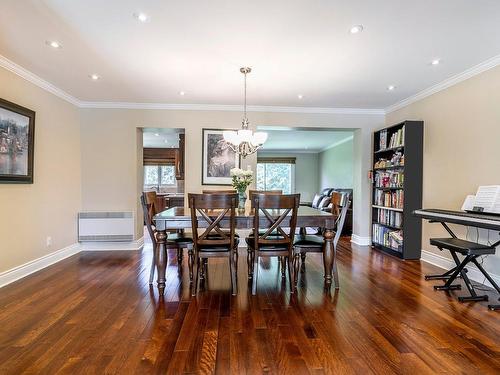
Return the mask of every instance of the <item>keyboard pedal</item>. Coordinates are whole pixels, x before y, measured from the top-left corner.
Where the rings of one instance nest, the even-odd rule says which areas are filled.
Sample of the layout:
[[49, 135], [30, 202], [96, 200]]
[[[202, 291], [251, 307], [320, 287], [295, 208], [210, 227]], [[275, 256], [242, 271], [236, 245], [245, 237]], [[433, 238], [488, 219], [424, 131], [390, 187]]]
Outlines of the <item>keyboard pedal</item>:
[[448, 286], [442, 285], [438, 285], [434, 286], [434, 289], [437, 290], [442, 291], [455, 290], [459, 290], [461, 289], [461, 285], [457, 284]]
[[488, 301], [488, 297], [487, 295], [483, 295], [481, 296], [470, 296], [458, 297], [459, 302], [469, 302], [484, 301]]

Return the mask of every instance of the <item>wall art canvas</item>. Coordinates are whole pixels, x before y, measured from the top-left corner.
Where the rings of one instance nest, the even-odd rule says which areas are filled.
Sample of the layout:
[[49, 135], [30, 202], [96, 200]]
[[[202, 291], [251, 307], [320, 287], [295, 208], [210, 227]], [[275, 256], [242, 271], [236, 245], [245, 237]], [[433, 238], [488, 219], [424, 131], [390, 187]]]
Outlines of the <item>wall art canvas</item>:
[[35, 116], [35, 112], [0, 98], [0, 183], [33, 183], [34, 138]]
[[239, 155], [235, 153], [223, 139], [223, 129], [202, 129], [202, 185], [231, 185], [230, 169], [235, 168], [240, 168], [240, 160]]

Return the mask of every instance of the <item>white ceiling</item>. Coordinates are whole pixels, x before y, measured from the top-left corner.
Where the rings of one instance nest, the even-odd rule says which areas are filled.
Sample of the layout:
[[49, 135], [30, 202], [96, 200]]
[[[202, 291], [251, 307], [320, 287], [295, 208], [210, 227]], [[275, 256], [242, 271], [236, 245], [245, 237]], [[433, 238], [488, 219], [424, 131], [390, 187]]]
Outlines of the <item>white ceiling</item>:
[[[166, 103], [240, 104], [242, 100], [242, 78], [238, 68], [246, 64], [253, 68], [248, 84], [249, 105], [372, 108], [384, 108], [495, 56], [500, 55], [500, 1], [496, 0], [311, 0], [255, 0], [251, 1], [227, 0], [140, 1], [126, 0], [1, 0], [0, 5], [0, 54], [83, 101]], [[139, 23], [132, 15], [140, 10], [150, 15], [149, 23]], [[63, 46], [59, 51], [46, 46], [46, 40], [58, 40]], [[350, 26], [363, 24], [364, 32], [354, 35], [349, 34]], [[95, 82], [87, 77], [94, 72], [103, 77]], [[442, 59], [442, 64], [433, 67], [429, 62], [436, 58]], [[394, 91], [385, 90], [388, 85], [398, 86]], [[179, 96], [178, 91], [186, 91], [186, 96]], [[299, 100], [297, 94], [305, 95]]]
[[268, 152], [274, 151], [301, 152], [308, 152], [310, 153], [319, 152], [333, 145], [341, 143], [354, 136], [352, 131], [330, 130], [293, 130], [284, 128], [280, 129], [275, 128], [271, 129], [264, 127], [259, 127], [259, 129], [268, 133], [268, 139], [260, 150]]
[[143, 147], [152, 148], [177, 148], [179, 145], [179, 133], [184, 133], [184, 131], [179, 129], [161, 128], [162, 129], [150, 128], [143, 128]]

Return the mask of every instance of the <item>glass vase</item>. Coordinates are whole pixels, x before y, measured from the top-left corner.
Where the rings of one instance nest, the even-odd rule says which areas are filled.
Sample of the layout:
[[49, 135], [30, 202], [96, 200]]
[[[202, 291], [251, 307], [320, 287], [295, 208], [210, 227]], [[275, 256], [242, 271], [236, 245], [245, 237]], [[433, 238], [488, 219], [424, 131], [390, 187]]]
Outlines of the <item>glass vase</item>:
[[238, 208], [240, 211], [244, 211], [247, 197], [246, 196], [246, 189], [244, 190], [238, 190], [239, 197]]

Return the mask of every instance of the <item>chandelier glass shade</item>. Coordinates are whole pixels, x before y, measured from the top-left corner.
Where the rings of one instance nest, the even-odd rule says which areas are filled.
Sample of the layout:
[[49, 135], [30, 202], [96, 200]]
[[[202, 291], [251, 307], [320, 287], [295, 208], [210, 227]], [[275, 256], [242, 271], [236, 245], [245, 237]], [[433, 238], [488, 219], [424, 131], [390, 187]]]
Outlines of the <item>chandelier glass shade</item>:
[[240, 155], [244, 158], [249, 155], [254, 153], [267, 141], [267, 133], [263, 132], [253, 132], [252, 130], [248, 129], [249, 123], [247, 116], [246, 103], [246, 80], [247, 74], [251, 72], [251, 68], [247, 67], [243, 67], [239, 71], [244, 74], [244, 117], [243, 117], [241, 129], [237, 130], [231, 130], [223, 131], [223, 137], [234, 152]]

